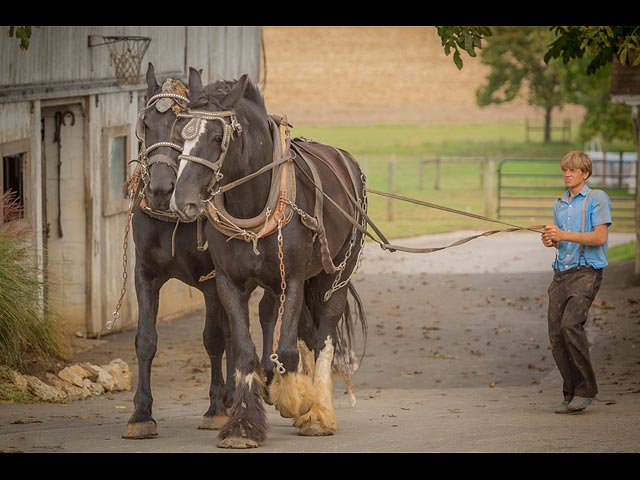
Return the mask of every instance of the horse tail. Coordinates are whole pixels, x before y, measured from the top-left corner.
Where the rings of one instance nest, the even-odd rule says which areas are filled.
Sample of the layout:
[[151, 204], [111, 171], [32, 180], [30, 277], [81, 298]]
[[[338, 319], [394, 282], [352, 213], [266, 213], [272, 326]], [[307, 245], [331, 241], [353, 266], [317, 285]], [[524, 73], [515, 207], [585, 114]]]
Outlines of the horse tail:
[[[354, 373], [359, 369], [366, 351], [367, 333], [368, 329], [366, 317], [361, 299], [357, 291], [350, 281], [348, 284], [348, 292], [353, 298], [353, 302], [354, 306], [353, 313], [349, 301], [345, 302], [345, 310], [337, 325], [333, 366], [333, 370], [340, 375], [345, 383], [347, 391], [350, 397], [350, 402], [353, 407], [356, 403], [355, 394], [351, 378]], [[362, 331], [362, 352], [359, 357], [355, 354], [356, 346], [356, 323], [359, 323]]]

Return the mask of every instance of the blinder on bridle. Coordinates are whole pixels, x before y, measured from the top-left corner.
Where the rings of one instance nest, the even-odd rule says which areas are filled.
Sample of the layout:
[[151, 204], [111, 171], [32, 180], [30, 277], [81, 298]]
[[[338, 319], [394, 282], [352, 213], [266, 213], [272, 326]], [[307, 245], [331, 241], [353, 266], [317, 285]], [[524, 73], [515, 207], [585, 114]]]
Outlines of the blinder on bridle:
[[[164, 163], [173, 169], [177, 175], [177, 165], [173, 162], [166, 160], [164, 156], [157, 156], [149, 161], [149, 154], [154, 150], [161, 147], [169, 147], [181, 153], [183, 149], [182, 146], [170, 141], [163, 141], [155, 143], [148, 147], [146, 147], [144, 118], [147, 112], [153, 107], [161, 113], [165, 113], [172, 105], [172, 100], [176, 101], [182, 109], [186, 109], [186, 105], [190, 101], [187, 97], [174, 93], [168, 91], [173, 80], [168, 78], [164, 83], [161, 92], [151, 97], [148, 101], [146, 106], [139, 112], [136, 127], [136, 136], [142, 144], [140, 150], [138, 160], [141, 164], [146, 172], [150, 166], [156, 163]], [[184, 105], [179, 102], [178, 101], [184, 102]]]
[[178, 159], [194, 162], [205, 166], [213, 171], [214, 175], [208, 187], [208, 191], [212, 189], [214, 185], [222, 179], [223, 175], [220, 171], [227, 153], [229, 145], [236, 132], [241, 133], [243, 129], [237, 119], [236, 114], [232, 111], [213, 111], [193, 110], [188, 113], [181, 113], [177, 114], [178, 119], [183, 118], [191, 119], [182, 128], [180, 132], [181, 137], [186, 140], [192, 140], [196, 138], [200, 129], [202, 122], [211, 121], [217, 121], [221, 123], [223, 128], [223, 134], [220, 147], [221, 150], [218, 159], [214, 162], [204, 158], [187, 154], [179, 154]]

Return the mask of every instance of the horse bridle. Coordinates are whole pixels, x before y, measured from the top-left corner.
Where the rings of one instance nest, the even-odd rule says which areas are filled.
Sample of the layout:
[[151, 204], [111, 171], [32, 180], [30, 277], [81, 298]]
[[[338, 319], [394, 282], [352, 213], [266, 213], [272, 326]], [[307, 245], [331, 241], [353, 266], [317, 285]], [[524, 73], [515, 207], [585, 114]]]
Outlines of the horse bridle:
[[[163, 98], [168, 98], [185, 102], [185, 104], [189, 102], [189, 99], [181, 95], [167, 92], [161, 92], [151, 97], [148, 101], [146, 106], [140, 111], [138, 121], [136, 127], [136, 136], [142, 143], [138, 158], [139, 163], [143, 166], [143, 178], [148, 179], [148, 171], [151, 166], [157, 163], [163, 163], [172, 168], [177, 176], [177, 167], [176, 163], [165, 159], [165, 156], [157, 156], [149, 160], [149, 154], [154, 150], [161, 147], [168, 147], [182, 153], [184, 147], [169, 141], [165, 141], [157, 142], [146, 148], [145, 140], [143, 118], [146, 111], [153, 106], [159, 100]], [[158, 110], [164, 113], [168, 108], [164, 110]]]
[[212, 179], [207, 188], [212, 194], [214, 187], [223, 177], [221, 169], [228, 150], [229, 145], [236, 132], [241, 133], [243, 129], [237, 119], [235, 112], [231, 111], [214, 111], [194, 110], [187, 113], [178, 113], [177, 118], [190, 118], [189, 122], [182, 128], [181, 133], [182, 138], [186, 140], [193, 140], [198, 134], [200, 127], [201, 121], [220, 121], [223, 127], [223, 137], [221, 141], [221, 151], [218, 159], [214, 162], [201, 157], [181, 153], [178, 157], [179, 160], [185, 160], [200, 164], [214, 171]]

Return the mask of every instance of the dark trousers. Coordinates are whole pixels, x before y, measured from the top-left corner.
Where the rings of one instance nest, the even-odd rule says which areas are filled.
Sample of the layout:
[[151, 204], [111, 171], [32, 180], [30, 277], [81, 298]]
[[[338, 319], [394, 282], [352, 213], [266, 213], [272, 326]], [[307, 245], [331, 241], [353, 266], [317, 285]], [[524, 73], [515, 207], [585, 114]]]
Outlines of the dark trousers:
[[596, 395], [598, 391], [594, 371], [591, 364], [588, 341], [584, 327], [587, 320], [590, 307], [601, 285], [603, 269], [595, 270], [590, 267], [579, 267], [562, 272], [555, 271], [552, 281], [548, 289], [549, 300], [548, 315], [548, 328], [551, 348], [553, 356], [563, 379], [563, 392], [565, 400], [569, 401], [573, 396], [592, 397]]

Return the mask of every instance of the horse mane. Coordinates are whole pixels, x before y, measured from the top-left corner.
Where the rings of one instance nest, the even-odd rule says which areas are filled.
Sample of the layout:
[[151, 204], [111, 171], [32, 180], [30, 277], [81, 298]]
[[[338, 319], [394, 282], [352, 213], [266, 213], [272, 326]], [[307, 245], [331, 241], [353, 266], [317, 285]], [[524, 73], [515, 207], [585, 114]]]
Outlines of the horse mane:
[[[213, 107], [218, 110], [223, 110], [224, 108], [221, 103], [226, 96], [236, 84], [238, 79], [232, 80], [219, 80], [210, 84], [203, 86], [200, 95], [196, 98], [191, 99], [190, 108], [202, 108], [208, 106]], [[257, 86], [249, 79], [244, 92], [244, 98], [256, 104], [266, 112], [264, 100]]]

